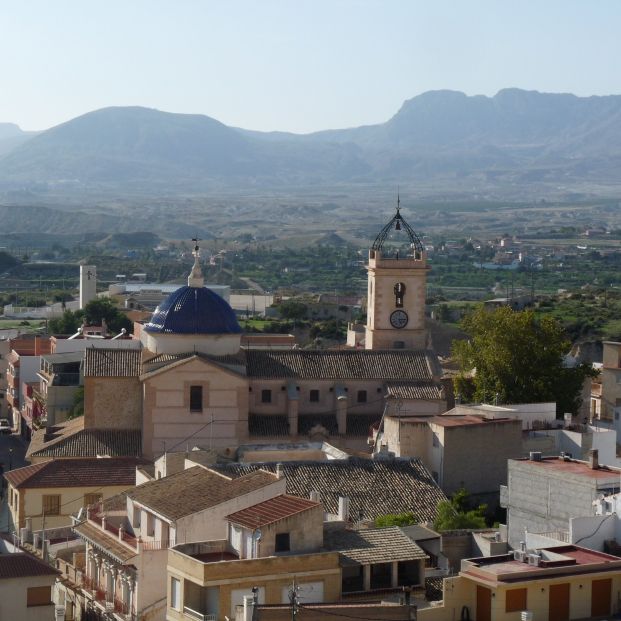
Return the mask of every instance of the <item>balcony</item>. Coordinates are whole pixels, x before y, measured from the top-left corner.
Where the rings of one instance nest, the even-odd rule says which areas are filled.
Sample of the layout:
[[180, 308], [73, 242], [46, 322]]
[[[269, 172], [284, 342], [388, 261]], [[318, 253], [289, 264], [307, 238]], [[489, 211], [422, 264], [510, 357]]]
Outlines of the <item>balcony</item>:
[[196, 619], [198, 621], [216, 621], [216, 614], [204, 613], [198, 612], [187, 606], [184, 606], [183, 613], [188, 617], [192, 619]]

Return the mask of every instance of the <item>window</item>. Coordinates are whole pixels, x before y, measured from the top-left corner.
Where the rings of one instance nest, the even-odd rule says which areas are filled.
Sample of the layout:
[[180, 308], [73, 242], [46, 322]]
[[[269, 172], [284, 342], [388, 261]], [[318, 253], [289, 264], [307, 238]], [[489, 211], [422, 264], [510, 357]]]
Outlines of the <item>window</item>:
[[357, 394], [357, 402], [360, 403], [366, 403], [367, 401], [367, 391], [365, 390], [359, 390]]
[[511, 589], [506, 591], [506, 612], [515, 612], [527, 610], [527, 588], [521, 588], [519, 589]]
[[51, 593], [51, 586], [41, 586], [39, 587], [31, 587], [27, 588], [27, 607], [41, 606], [45, 606], [53, 604]]
[[170, 603], [170, 607], [176, 610], [180, 610], [180, 604], [181, 584], [179, 579], [172, 577], [171, 580], [171, 588]]
[[269, 389], [263, 389], [261, 392], [261, 402], [264, 403], [271, 403], [272, 401], [272, 391]]
[[190, 386], [190, 411], [195, 412], [203, 412], [203, 386], [194, 386]]
[[405, 342], [403, 341], [395, 341], [393, 344], [393, 348], [396, 349], [404, 349], [405, 347]]
[[312, 389], [309, 393], [309, 398], [310, 402], [319, 402], [320, 398], [320, 391], [316, 389]]
[[275, 539], [275, 552], [285, 552], [290, 551], [290, 533], [280, 533], [276, 534]]
[[52, 515], [60, 515], [60, 507], [61, 495], [43, 495], [42, 500], [42, 509], [44, 514], [49, 516]]
[[85, 494], [84, 497], [84, 506], [88, 507], [89, 506], [98, 504], [102, 499], [102, 494], [98, 493], [93, 493], [89, 494]]

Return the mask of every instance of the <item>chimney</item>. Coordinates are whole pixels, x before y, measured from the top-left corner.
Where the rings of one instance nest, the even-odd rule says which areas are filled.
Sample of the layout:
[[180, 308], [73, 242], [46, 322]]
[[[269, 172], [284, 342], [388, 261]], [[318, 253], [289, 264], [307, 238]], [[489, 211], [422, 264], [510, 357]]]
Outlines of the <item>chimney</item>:
[[588, 461], [591, 469], [595, 470], [599, 469], [599, 453], [598, 449], [591, 449], [588, 454]]
[[318, 491], [314, 490], [313, 489], [310, 493], [310, 500], [316, 502], [320, 502], [321, 500], [320, 494]]
[[339, 496], [338, 511], [338, 519], [342, 521], [349, 521], [349, 498], [345, 496]]
[[276, 468], [276, 475], [278, 479], [282, 479], [284, 476], [283, 467], [282, 463], [277, 463]]

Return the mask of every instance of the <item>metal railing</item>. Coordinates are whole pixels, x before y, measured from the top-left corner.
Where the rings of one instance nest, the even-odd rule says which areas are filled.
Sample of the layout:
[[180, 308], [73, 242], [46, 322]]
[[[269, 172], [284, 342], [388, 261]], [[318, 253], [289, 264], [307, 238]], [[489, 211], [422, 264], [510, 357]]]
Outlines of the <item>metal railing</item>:
[[202, 613], [194, 610], [188, 606], [184, 606], [183, 613], [189, 617], [198, 621], [216, 621], [216, 614]]

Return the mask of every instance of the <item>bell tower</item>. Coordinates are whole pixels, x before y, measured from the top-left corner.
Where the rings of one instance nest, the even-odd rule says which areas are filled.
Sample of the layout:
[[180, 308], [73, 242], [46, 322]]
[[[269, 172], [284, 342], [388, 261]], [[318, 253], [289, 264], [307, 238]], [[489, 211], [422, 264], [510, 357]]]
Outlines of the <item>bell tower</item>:
[[365, 348], [374, 350], [387, 349], [424, 349], [427, 344], [427, 333], [425, 325], [426, 274], [428, 269], [426, 252], [416, 232], [409, 226], [400, 213], [400, 202], [398, 198], [396, 213], [378, 234], [369, 252], [368, 266], [367, 321], [365, 333]]

